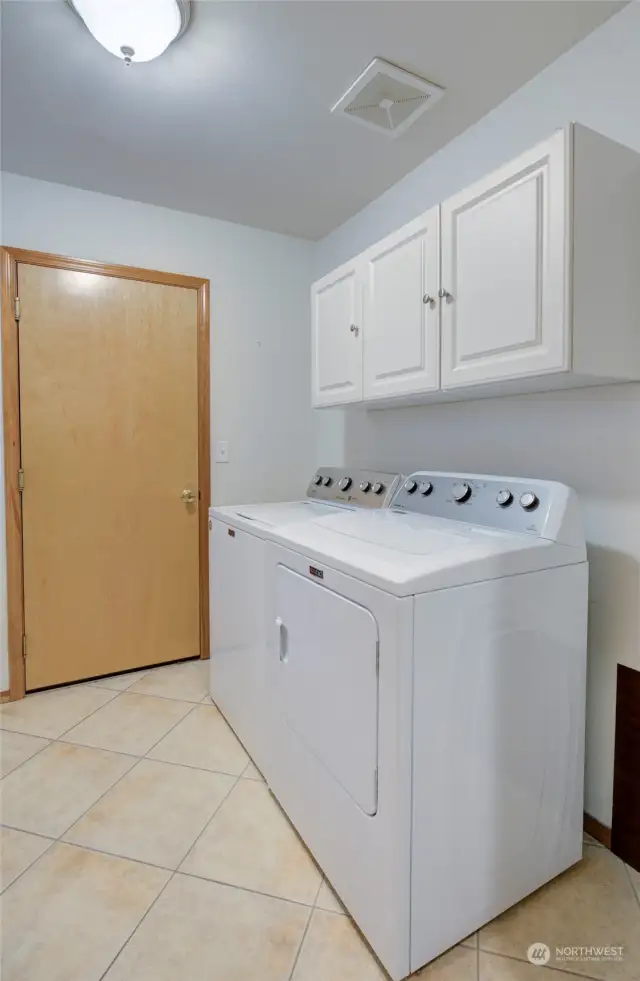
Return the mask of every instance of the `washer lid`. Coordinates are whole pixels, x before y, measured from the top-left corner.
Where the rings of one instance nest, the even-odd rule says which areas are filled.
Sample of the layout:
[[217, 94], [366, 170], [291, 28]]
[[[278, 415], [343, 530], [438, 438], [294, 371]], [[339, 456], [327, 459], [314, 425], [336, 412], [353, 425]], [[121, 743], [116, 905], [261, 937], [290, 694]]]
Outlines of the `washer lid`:
[[385, 510], [373, 513], [359, 511], [334, 513], [311, 522], [274, 530], [271, 537], [280, 544], [396, 595], [407, 595], [585, 561], [585, 549], [560, 545], [546, 539], [471, 525], [463, 522], [397, 511]]
[[242, 529], [261, 537], [267, 537], [271, 530], [291, 524], [313, 520], [335, 513], [335, 506], [309, 501], [296, 501], [265, 504], [234, 505], [210, 508], [209, 514], [212, 518]]

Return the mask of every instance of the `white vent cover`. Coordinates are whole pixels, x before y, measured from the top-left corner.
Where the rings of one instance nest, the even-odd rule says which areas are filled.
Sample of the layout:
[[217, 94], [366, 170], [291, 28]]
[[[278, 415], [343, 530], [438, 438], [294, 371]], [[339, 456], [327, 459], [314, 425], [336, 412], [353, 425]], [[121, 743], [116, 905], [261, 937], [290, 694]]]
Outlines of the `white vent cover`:
[[330, 111], [343, 113], [347, 117], [370, 128], [394, 137], [405, 131], [423, 113], [440, 99], [444, 93], [444, 89], [437, 85], [397, 67], [379, 58], [375, 58]]

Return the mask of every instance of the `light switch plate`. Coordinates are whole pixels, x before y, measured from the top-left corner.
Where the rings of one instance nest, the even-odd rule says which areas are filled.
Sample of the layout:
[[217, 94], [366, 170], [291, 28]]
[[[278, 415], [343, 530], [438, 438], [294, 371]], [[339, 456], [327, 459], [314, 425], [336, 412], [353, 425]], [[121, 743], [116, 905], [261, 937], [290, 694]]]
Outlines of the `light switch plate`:
[[217, 441], [215, 448], [215, 463], [229, 463], [229, 445], [228, 441]]

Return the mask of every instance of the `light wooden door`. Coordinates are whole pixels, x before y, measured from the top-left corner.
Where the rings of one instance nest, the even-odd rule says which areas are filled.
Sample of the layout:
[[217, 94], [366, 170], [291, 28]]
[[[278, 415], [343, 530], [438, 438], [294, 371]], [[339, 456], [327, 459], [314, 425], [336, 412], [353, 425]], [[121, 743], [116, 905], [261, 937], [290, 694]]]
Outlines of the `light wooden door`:
[[312, 399], [315, 406], [338, 404], [361, 400], [362, 396], [362, 288], [360, 263], [348, 263], [313, 285], [312, 290]]
[[364, 399], [379, 398], [437, 390], [440, 376], [440, 335], [438, 294], [439, 282], [439, 208], [436, 207], [371, 248], [364, 256]]
[[564, 135], [562, 131], [549, 140], [442, 204], [442, 287], [450, 294], [442, 303], [442, 388], [448, 388], [567, 369], [569, 365], [569, 327], [565, 297], [568, 286], [567, 239], [569, 214], [568, 166]]
[[[19, 263], [18, 269], [21, 438], [24, 476], [23, 511], [24, 592], [27, 690], [199, 654], [198, 414], [197, 387], [197, 290]], [[195, 503], [184, 503], [182, 491], [194, 491]]]

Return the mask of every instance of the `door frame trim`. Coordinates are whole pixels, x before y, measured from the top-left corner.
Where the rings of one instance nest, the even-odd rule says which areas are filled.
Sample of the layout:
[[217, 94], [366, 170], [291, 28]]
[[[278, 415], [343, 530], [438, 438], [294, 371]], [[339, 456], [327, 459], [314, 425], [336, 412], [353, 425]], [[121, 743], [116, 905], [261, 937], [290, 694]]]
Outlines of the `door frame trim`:
[[111, 264], [4, 246], [0, 251], [2, 322], [2, 357], [5, 507], [9, 687], [11, 701], [23, 698], [26, 693], [26, 674], [22, 651], [24, 628], [24, 605], [22, 513], [18, 474], [21, 464], [18, 331], [15, 315], [15, 299], [17, 295], [17, 267], [19, 263], [187, 288], [197, 290], [197, 349], [199, 570], [200, 658], [209, 658], [209, 597], [208, 512], [211, 486], [210, 467], [210, 283], [208, 279], [135, 267]]

